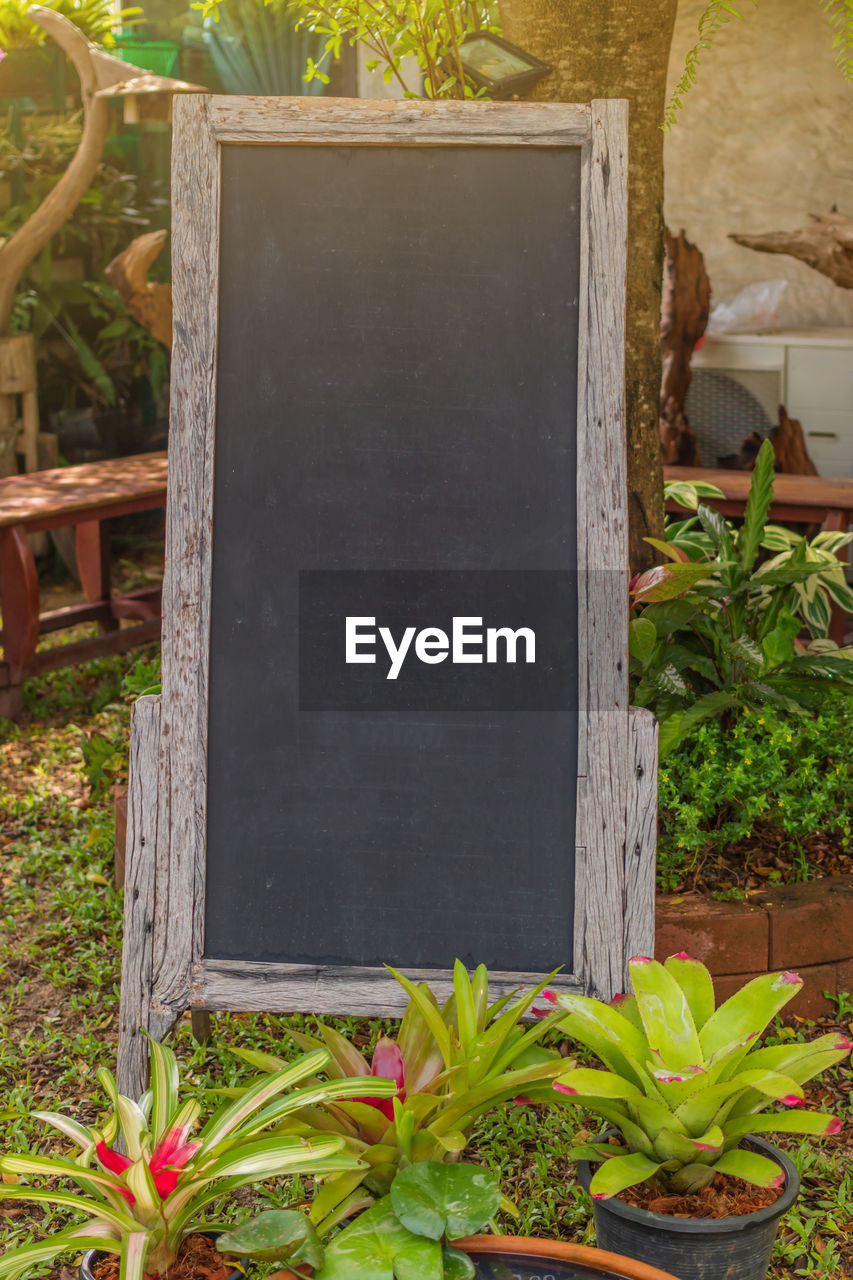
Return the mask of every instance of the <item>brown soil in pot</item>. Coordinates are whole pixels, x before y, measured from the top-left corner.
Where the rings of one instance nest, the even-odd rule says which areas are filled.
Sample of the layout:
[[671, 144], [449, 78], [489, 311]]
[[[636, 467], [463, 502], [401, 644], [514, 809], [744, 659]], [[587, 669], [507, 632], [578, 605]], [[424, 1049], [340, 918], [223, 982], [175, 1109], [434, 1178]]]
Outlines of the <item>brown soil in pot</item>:
[[720, 1219], [754, 1213], [775, 1203], [783, 1193], [784, 1188], [763, 1188], [729, 1175], [716, 1174], [711, 1183], [697, 1192], [686, 1194], [667, 1194], [652, 1180], [627, 1189], [619, 1194], [618, 1198], [637, 1208], [674, 1217]]
[[[169, 1271], [167, 1280], [224, 1280], [234, 1268], [219, 1255], [212, 1240], [202, 1235], [191, 1235], [184, 1240], [179, 1248], [176, 1262]], [[91, 1269], [97, 1280], [120, 1280], [120, 1257], [112, 1254], [95, 1261]]]

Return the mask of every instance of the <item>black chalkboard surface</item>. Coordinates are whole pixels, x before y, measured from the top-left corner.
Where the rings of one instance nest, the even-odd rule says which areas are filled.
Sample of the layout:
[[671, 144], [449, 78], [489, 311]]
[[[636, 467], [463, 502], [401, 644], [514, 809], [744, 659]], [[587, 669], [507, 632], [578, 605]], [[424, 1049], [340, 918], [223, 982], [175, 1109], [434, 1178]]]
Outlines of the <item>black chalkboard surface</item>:
[[[205, 955], [218, 959], [449, 968], [456, 957], [506, 971], [544, 972], [571, 963], [577, 758], [576, 451], [578, 304], [580, 269], [580, 151], [519, 147], [304, 146], [284, 148], [229, 146], [222, 149], [218, 371], [212, 561]], [[501, 675], [527, 675], [523, 667], [412, 664], [391, 687], [377, 662], [364, 700], [300, 710], [300, 683], [318, 685], [308, 588], [329, 571], [341, 573], [351, 595], [343, 613], [446, 629], [461, 614], [520, 626], [528, 606], [555, 630], [560, 693], [502, 705]], [[411, 703], [405, 689], [414, 666], [435, 684]], [[478, 706], [478, 680], [492, 691]], [[314, 616], [332, 616], [328, 600]]]

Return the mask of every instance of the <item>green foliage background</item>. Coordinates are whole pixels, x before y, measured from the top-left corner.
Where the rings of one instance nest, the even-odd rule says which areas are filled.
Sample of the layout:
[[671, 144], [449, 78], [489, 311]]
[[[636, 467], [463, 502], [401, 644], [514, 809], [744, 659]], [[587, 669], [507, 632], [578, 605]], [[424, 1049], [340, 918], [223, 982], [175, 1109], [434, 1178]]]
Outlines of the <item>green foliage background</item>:
[[841, 836], [846, 848], [853, 834], [853, 760], [849, 746], [853, 737], [853, 700], [849, 697], [827, 698], [825, 707], [812, 719], [787, 715], [770, 707], [757, 711], [746, 711], [727, 729], [719, 719], [701, 724], [661, 765], [659, 776], [660, 818], [658, 884], [663, 891], [677, 886], [683, 875], [697, 868], [705, 855], [752, 837], [765, 827], [784, 834], [784, 846], [803, 879], [810, 874], [801, 843], [818, 831]]

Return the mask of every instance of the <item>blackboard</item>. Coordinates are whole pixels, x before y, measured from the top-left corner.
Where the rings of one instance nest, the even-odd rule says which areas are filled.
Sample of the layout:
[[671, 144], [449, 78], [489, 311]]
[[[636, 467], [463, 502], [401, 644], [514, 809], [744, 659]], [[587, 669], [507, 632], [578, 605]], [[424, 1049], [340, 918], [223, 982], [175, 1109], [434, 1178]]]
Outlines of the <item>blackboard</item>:
[[625, 104], [372, 103], [189, 97], [176, 104], [173, 169], [174, 351], [162, 699], [135, 710], [122, 1029], [127, 1079], [139, 1068], [138, 1023], [158, 1034], [182, 1008], [397, 1012], [405, 999], [381, 965], [392, 962], [446, 990], [454, 959], [489, 965], [498, 991], [561, 967], [557, 986], [609, 994], [623, 985], [625, 959], [650, 938], [653, 762], [648, 721], [629, 718], [627, 702], [624, 410]]
[[[449, 628], [453, 616], [495, 617], [502, 604], [529, 620], [549, 612], [526, 599], [526, 574], [576, 569], [576, 387], [581, 153], [539, 149], [302, 146], [270, 158], [265, 148], [235, 145], [222, 156], [220, 310], [213, 534], [205, 953], [217, 958], [450, 968], [456, 956], [503, 970], [547, 972], [571, 961], [577, 738], [576, 670], [571, 698], [552, 710], [547, 697], [532, 709], [471, 709], [461, 679], [479, 688], [542, 669], [544, 653], [535, 664], [411, 664], [390, 682], [377, 662], [360, 711], [342, 696], [331, 710], [300, 710], [300, 693], [317, 645], [298, 643], [309, 603], [300, 592], [300, 573], [349, 570], [352, 586], [336, 578], [310, 611], [313, 618], [333, 616], [343, 658], [345, 616], [394, 617], [394, 601], [410, 611], [397, 622]], [[576, 606], [570, 585], [551, 612], [558, 638], [577, 635]], [[440, 704], [410, 711], [414, 676], [429, 680]], [[391, 591], [369, 571], [397, 570]], [[239, 848], [239, 896], [234, 900], [235, 849]]]

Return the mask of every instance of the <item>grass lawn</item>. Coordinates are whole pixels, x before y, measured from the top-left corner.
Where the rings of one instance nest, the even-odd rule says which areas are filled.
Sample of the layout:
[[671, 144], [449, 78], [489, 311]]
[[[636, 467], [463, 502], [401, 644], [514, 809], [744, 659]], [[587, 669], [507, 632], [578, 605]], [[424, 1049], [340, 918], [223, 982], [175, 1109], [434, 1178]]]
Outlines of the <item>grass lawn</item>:
[[[93, 734], [125, 735], [129, 715], [120, 695], [123, 675], [140, 657], [134, 654], [55, 673], [26, 685], [26, 713], [18, 726], [0, 720], [0, 881], [0, 964], [2, 1015], [0, 1022], [0, 1108], [5, 1152], [45, 1144], [43, 1128], [25, 1118], [28, 1108], [67, 1110], [94, 1122], [104, 1104], [95, 1077], [96, 1065], [114, 1066], [117, 1029], [122, 903], [112, 881], [114, 831], [110, 799], [105, 788], [93, 799], [84, 769], [83, 742]], [[505, 1191], [518, 1205], [519, 1219], [501, 1225], [518, 1234], [549, 1235], [592, 1244], [590, 1214], [564, 1155], [576, 1136], [576, 1116], [559, 1108], [503, 1107], [482, 1118], [471, 1154], [499, 1171]], [[781, 1139], [804, 1175], [804, 1191], [777, 1240], [773, 1277], [853, 1277], [853, 1123], [850, 1063], [808, 1089], [809, 1102], [841, 1114], [846, 1126], [838, 1137], [816, 1145]], [[216, 1017], [214, 1043], [196, 1047], [185, 1019], [172, 1035], [172, 1043], [193, 1084], [208, 1087], [235, 1079], [241, 1069], [224, 1048], [230, 1042], [287, 1052], [286, 1018], [258, 1015]], [[0, 1201], [0, 1239], [7, 1250], [57, 1227], [61, 1214]], [[235, 1219], [260, 1199], [273, 1206], [305, 1199], [310, 1189], [295, 1180], [235, 1196]], [[339, 1020], [364, 1049], [384, 1024]], [[798, 1024], [775, 1034], [810, 1038], [836, 1023]], [[836, 1025], [848, 1035], [853, 1029], [853, 1004], [841, 1001]], [[60, 1268], [35, 1274], [59, 1278]]]

